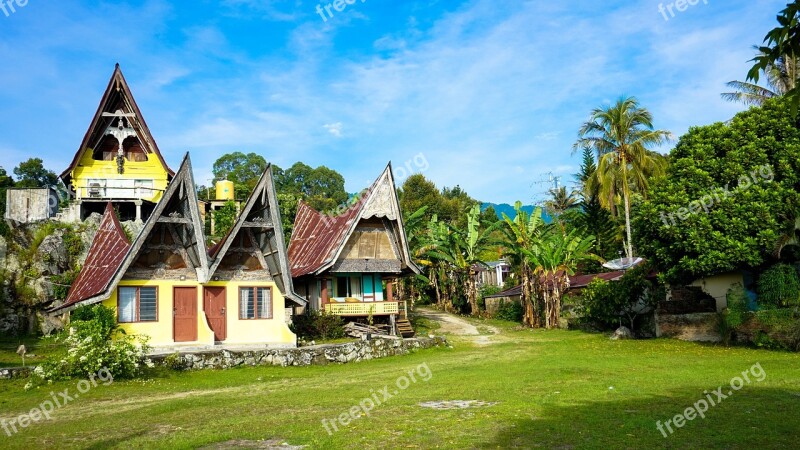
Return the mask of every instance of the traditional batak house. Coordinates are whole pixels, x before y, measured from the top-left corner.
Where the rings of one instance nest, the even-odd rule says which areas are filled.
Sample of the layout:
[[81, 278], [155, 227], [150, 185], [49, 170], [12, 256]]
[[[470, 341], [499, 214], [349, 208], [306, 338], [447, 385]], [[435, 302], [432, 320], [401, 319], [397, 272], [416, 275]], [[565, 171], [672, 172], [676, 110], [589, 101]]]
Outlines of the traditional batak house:
[[393, 282], [398, 278], [421, 272], [411, 260], [391, 166], [391, 163], [370, 188], [362, 193], [358, 201], [340, 215], [330, 216], [320, 213], [301, 201], [299, 206], [289, 247], [289, 261], [296, 291], [308, 301], [311, 308], [350, 318], [385, 320], [404, 335], [413, 333], [407, 320], [405, 302], [395, 297]]
[[61, 175], [61, 179], [75, 197], [76, 219], [81, 220], [94, 212], [102, 213], [109, 200], [124, 219], [145, 220], [153, 210], [174, 174], [163, 158], [120, 69], [117, 65], [88, 130], [70, 165]]
[[54, 309], [55, 313], [67, 312], [79, 306], [101, 303], [115, 310], [121, 327], [129, 334], [150, 336], [150, 345], [159, 349], [180, 346], [249, 345], [296, 346], [296, 337], [288, 328], [285, 318], [285, 301], [304, 304], [292, 291], [280, 219], [270, 169], [264, 173], [231, 234], [208, 256], [188, 154], [134, 243], [129, 243], [109, 204], [84, 266], [72, 287], [64, 304]]

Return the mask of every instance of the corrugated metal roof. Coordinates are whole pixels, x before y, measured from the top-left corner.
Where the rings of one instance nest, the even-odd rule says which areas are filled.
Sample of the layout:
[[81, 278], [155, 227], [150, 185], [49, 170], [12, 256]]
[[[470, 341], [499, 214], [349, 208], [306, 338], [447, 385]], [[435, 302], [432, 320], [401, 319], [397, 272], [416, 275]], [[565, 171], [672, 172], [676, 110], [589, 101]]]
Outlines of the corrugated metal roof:
[[292, 277], [295, 278], [315, 273], [325, 265], [332, 263], [340, 246], [344, 245], [354, 222], [358, 220], [367, 195], [362, 195], [359, 201], [342, 214], [334, 217], [322, 214], [301, 201], [299, 205], [288, 253]]
[[[570, 289], [583, 289], [596, 279], [601, 279], [607, 281], [616, 281], [623, 277], [626, 271], [617, 271], [613, 272], [609, 272], [596, 274], [579, 275], [570, 277]], [[519, 285], [493, 295], [488, 296], [485, 298], [498, 298], [516, 296], [521, 295], [521, 287]]]
[[108, 203], [105, 212], [91, 246], [85, 263], [69, 292], [68, 296], [62, 308], [70, 306], [81, 301], [101, 294], [106, 290], [120, 265], [131, 247], [130, 243], [121, 226], [110, 203]]

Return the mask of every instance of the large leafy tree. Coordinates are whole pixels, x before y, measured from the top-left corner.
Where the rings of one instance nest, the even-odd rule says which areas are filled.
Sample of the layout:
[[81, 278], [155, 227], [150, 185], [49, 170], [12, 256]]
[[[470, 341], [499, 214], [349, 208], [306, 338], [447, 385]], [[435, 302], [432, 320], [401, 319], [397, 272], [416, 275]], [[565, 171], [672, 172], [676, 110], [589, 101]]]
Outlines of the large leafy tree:
[[44, 167], [42, 159], [38, 158], [31, 158], [19, 164], [13, 171], [17, 179], [15, 187], [34, 187], [57, 186], [58, 182], [58, 178], [56, 174]]
[[759, 266], [774, 255], [776, 247], [789, 243], [780, 239], [789, 229], [793, 232], [800, 207], [800, 131], [791, 111], [789, 99], [771, 99], [762, 107], [739, 113], [727, 124], [720, 123], [692, 129], [682, 137], [670, 156], [670, 166], [665, 177], [654, 184], [649, 200], [641, 204], [636, 218], [638, 247], [643, 254], [656, 261], [669, 282], [687, 282], [697, 278], [733, 270]]
[[440, 192], [434, 183], [421, 174], [416, 174], [409, 176], [398, 190], [401, 210], [408, 212], [414, 212], [423, 207], [427, 207], [424, 218], [428, 222], [434, 215], [438, 216], [441, 211], [441, 206], [442, 200]]
[[[747, 80], [757, 84], [763, 74], [769, 78], [775, 73], [775, 69], [783, 66], [789, 69], [797, 69], [796, 63], [800, 57], [800, 0], [796, 0], [786, 5], [785, 9], [780, 12], [777, 18], [779, 25], [766, 35], [762, 46], [758, 47], [759, 54], [754, 58], [754, 64], [747, 76]], [[800, 101], [800, 87], [795, 83], [783, 93], [790, 100], [790, 109], [793, 115], [796, 114]], [[793, 81], [797, 80], [796, 74], [794, 74]], [[794, 64], [789, 63], [794, 60]]]
[[614, 213], [620, 196], [623, 204], [626, 229], [626, 257], [633, 258], [633, 248], [630, 216], [632, 192], [636, 191], [645, 195], [649, 186], [649, 179], [661, 173], [664, 166], [663, 158], [648, 148], [660, 145], [672, 137], [668, 131], [654, 129], [652, 116], [648, 110], [640, 106], [634, 97], [621, 98], [614, 104], [607, 107], [593, 109], [590, 120], [583, 124], [579, 132], [579, 139], [574, 146], [574, 150], [588, 148], [596, 152], [598, 159], [598, 166], [594, 176], [589, 181], [589, 185], [598, 189], [600, 193], [599, 199], [602, 205]]
[[313, 168], [303, 163], [299, 162], [275, 176], [278, 192], [294, 195], [299, 200], [303, 200], [316, 210], [330, 213], [334, 212], [341, 206], [347, 203], [349, 196], [345, 189], [345, 181], [343, 176], [337, 172], [325, 166]]
[[249, 196], [267, 166], [267, 161], [260, 155], [253, 153], [245, 154], [241, 152], [233, 152], [235, 153], [226, 154], [217, 159], [213, 165], [212, 170], [215, 181], [228, 180], [234, 183], [236, 200], [244, 200]]

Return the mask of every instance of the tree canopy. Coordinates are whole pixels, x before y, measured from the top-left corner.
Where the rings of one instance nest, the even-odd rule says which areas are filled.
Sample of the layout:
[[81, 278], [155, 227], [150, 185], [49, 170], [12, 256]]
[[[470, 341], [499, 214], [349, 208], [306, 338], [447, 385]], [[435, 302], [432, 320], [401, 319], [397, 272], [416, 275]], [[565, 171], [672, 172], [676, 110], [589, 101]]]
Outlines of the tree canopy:
[[58, 183], [58, 178], [55, 173], [45, 168], [41, 158], [31, 158], [21, 163], [13, 170], [14, 174], [17, 178], [16, 187], [26, 187], [30, 188], [35, 187], [56, 186]]
[[671, 162], [666, 175], [653, 185], [650, 199], [640, 206], [635, 225], [638, 249], [645, 255], [656, 260], [668, 281], [674, 282], [685, 281], [747, 267], [757, 267], [773, 255], [777, 244], [789, 227], [793, 233], [800, 208], [800, 132], [793, 117], [789, 99], [771, 99], [762, 107], [737, 114], [729, 124], [718, 123], [692, 129], [682, 137], [670, 157]]
[[243, 200], [247, 198], [254, 188], [260, 177], [263, 173], [267, 165], [266, 158], [254, 153], [245, 154], [241, 152], [233, 152], [235, 153], [226, 154], [217, 159], [213, 165], [212, 172], [216, 181], [228, 180], [234, 183], [235, 193], [236, 200]]

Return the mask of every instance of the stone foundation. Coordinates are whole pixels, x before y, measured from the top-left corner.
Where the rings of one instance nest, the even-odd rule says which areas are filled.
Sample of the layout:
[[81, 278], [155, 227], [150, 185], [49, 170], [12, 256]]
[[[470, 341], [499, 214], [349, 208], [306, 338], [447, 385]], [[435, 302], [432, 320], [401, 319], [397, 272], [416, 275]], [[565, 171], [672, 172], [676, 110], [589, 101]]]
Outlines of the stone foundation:
[[718, 317], [717, 313], [672, 314], [664, 314], [660, 313], [656, 315], [656, 331], [657, 337], [665, 337], [694, 342], [719, 342], [722, 340], [719, 332]]
[[32, 369], [29, 367], [16, 367], [14, 368], [0, 368], [0, 379], [24, 378], [29, 376]]
[[407, 354], [418, 349], [447, 346], [447, 341], [443, 336], [432, 338], [413, 338], [409, 339], [389, 338], [374, 338], [370, 341], [359, 341], [342, 344], [330, 344], [288, 349], [228, 350], [212, 350], [155, 355], [150, 357], [153, 363], [176, 369], [188, 370], [211, 369], [224, 369], [243, 366], [302, 366], [350, 363]]

